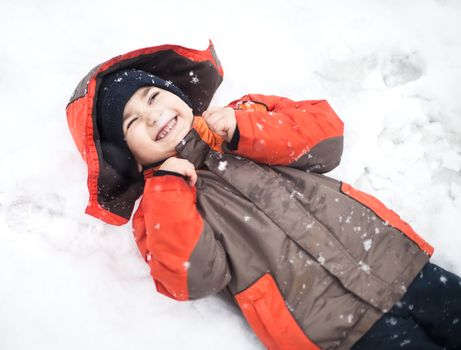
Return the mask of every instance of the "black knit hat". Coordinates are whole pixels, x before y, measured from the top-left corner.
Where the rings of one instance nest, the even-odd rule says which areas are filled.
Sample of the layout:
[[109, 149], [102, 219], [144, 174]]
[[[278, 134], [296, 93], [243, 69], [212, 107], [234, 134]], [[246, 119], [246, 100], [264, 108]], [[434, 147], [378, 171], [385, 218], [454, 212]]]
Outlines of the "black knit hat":
[[130, 69], [132, 70], [125, 70], [117, 71], [104, 77], [100, 85], [97, 103], [97, 121], [101, 144], [103, 152], [103, 157], [117, 172], [126, 177], [136, 177], [136, 163], [125, 141], [123, 131], [123, 113], [126, 103], [139, 88], [146, 86], [154, 86], [168, 91], [178, 96], [191, 107], [191, 103], [187, 96], [177, 87], [170, 81], [166, 81], [156, 76], [141, 70]]

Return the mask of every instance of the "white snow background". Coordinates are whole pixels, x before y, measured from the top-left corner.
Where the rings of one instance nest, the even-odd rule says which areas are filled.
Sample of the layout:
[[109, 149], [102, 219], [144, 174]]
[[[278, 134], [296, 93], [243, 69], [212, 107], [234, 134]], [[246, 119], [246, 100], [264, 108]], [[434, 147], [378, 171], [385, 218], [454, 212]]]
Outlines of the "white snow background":
[[436, 248], [432, 261], [461, 274], [461, 76], [461, 2], [457, 0], [319, 1], [177, 1], [44, 1], [2, 0], [0, 4], [0, 104], [0, 349], [262, 349], [261, 345], [237, 310], [218, 297], [180, 303], [158, 294], [132, 238], [130, 224], [120, 228], [109, 226], [83, 213], [87, 202], [86, 168], [70, 136], [64, 109], [77, 83], [94, 66], [112, 57], [138, 48], [169, 43], [204, 49], [212, 38], [225, 71], [224, 81], [213, 101], [213, 105], [222, 105], [247, 93], [284, 95], [295, 100], [326, 98], [346, 124], [345, 149], [341, 166], [329, 174], [376, 196], [393, 209]]

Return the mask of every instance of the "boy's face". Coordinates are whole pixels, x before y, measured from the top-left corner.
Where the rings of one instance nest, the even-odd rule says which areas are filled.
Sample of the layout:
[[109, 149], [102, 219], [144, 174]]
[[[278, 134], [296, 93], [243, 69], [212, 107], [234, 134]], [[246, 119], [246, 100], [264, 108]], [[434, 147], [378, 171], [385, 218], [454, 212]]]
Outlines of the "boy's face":
[[175, 149], [176, 145], [180, 142], [191, 129], [193, 121], [193, 114], [192, 110], [184, 101], [174, 94], [168, 91], [157, 87], [147, 86], [137, 90], [134, 95], [130, 98], [125, 106], [123, 116], [123, 130], [127, 144], [130, 150], [139, 164], [146, 165], [165, 159], [172, 156], [176, 153]]

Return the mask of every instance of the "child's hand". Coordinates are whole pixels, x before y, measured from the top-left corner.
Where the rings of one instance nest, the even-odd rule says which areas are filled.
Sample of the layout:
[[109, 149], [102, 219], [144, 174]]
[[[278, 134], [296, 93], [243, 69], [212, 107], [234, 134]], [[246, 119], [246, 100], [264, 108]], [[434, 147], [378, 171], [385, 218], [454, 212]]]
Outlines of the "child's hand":
[[236, 128], [236, 119], [234, 110], [230, 107], [209, 107], [202, 115], [211, 131], [221, 136], [228, 142], [230, 142], [232, 138]]
[[187, 160], [174, 157], [170, 157], [162, 163], [159, 169], [160, 170], [170, 171], [178, 173], [189, 178], [188, 182], [190, 186], [194, 186], [197, 180], [197, 175], [193, 164]]

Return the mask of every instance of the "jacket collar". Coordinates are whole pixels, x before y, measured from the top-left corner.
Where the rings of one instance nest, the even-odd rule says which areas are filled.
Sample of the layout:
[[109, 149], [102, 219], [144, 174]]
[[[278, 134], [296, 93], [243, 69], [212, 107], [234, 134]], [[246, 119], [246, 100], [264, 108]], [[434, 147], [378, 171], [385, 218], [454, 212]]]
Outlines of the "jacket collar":
[[[186, 135], [182, 141], [175, 147], [177, 157], [186, 159], [194, 165], [195, 169], [199, 169], [205, 166], [205, 160], [208, 154], [212, 150], [222, 152], [221, 146], [223, 141], [223, 138], [213, 133], [208, 127], [202, 117], [195, 116], [193, 122], [191, 130]], [[154, 172], [158, 170], [164, 161], [164, 160], [143, 167], [144, 173], [144, 177], [150, 177]]]

